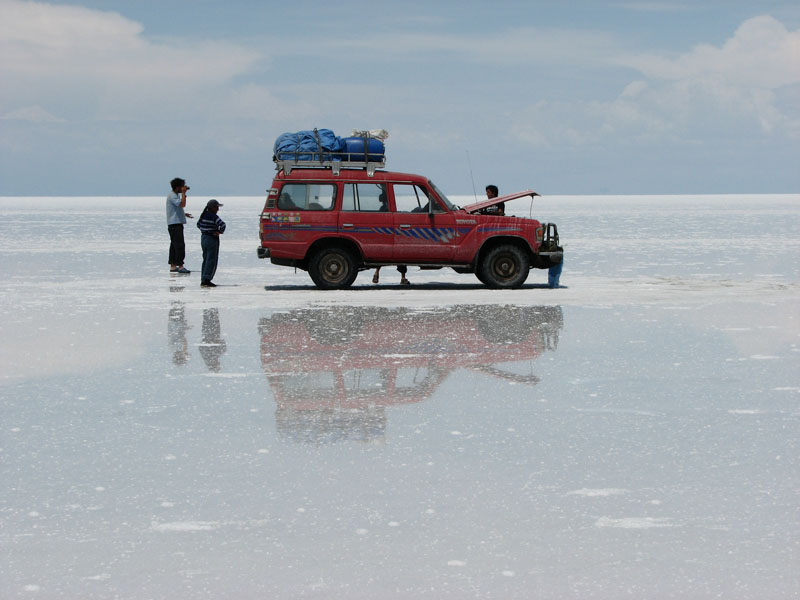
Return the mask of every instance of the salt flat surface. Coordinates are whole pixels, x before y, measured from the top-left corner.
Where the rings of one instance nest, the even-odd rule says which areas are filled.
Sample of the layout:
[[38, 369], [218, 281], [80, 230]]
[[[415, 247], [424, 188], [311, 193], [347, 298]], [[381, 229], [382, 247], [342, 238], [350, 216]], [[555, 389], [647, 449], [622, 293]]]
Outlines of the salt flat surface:
[[[534, 271], [522, 290], [487, 290], [472, 275], [410, 269], [411, 287], [399, 287], [396, 270], [383, 269], [378, 287], [362, 272], [351, 290], [322, 293], [305, 274], [255, 258], [261, 198], [221, 198], [226, 223], [215, 290], [200, 289], [198, 274], [169, 276], [163, 198], [0, 198], [3, 268], [0, 331], [0, 579], [3, 598], [546, 598], [786, 598], [800, 595], [797, 505], [800, 357], [800, 196], [781, 196], [545, 197], [533, 203], [533, 216], [557, 222], [567, 251], [561, 289], [547, 289], [545, 271]], [[199, 235], [189, 222], [187, 267], [200, 270]], [[508, 211], [527, 216], [531, 203], [517, 200]], [[205, 199], [190, 198], [190, 211], [198, 216]]]

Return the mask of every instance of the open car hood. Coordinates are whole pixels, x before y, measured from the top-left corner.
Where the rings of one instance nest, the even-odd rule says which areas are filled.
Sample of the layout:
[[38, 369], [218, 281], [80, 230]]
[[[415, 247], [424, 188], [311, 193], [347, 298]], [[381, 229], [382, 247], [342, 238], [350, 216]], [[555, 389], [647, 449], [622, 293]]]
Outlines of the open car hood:
[[483, 209], [512, 200], [528, 196], [534, 197], [541, 195], [531, 190], [527, 190], [525, 191], [519, 192], [490, 199], [486, 199], [479, 202], [468, 205], [462, 208], [469, 213], [475, 213]]

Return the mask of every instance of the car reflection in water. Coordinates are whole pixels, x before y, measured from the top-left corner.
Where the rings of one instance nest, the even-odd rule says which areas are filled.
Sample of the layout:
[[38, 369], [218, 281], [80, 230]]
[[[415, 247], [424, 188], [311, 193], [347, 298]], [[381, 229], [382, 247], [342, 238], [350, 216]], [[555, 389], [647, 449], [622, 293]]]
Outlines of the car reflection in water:
[[535, 385], [540, 379], [532, 373], [532, 363], [545, 351], [556, 351], [564, 316], [559, 306], [533, 307], [495, 306], [456, 306], [425, 311], [400, 308], [346, 307], [329, 310], [300, 309], [263, 318], [259, 322], [262, 363], [276, 402], [276, 421], [279, 434], [293, 440], [317, 444], [345, 440], [374, 441], [385, 435], [387, 406], [419, 402], [428, 398], [450, 373], [458, 369], [469, 369], [517, 383]]

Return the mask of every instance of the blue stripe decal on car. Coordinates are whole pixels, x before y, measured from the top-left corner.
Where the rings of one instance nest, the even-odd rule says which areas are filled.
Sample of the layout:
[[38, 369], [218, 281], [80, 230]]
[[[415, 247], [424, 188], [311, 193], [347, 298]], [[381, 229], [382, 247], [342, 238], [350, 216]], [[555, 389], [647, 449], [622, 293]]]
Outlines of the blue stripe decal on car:
[[[378, 227], [365, 225], [343, 230], [335, 226], [310, 225], [295, 226], [291, 223], [277, 223], [273, 225], [264, 224], [264, 234], [273, 239], [277, 239], [288, 234], [309, 233], [313, 232], [355, 234], [375, 234], [401, 236], [414, 239], [439, 243], [450, 243], [457, 235], [467, 235], [473, 228], [442, 228], [420, 227], [410, 228]], [[496, 227], [489, 226], [482, 229], [494, 232], [515, 230], [514, 228]]]
[[488, 225], [483, 225], [478, 227], [478, 231], [498, 233], [496, 232], [519, 232], [521, 228], [519, 227], [508, 226]]

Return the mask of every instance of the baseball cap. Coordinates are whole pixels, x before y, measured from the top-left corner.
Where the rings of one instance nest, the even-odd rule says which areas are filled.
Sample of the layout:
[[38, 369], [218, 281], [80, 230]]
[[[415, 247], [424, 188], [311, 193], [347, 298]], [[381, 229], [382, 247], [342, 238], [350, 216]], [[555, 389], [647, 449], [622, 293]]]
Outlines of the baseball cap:
[[212, 200], [209, 200], [206, 206], [206, 208], [219, 207], [225, 206], [219, 202], [215, 199], [210, 199]]

